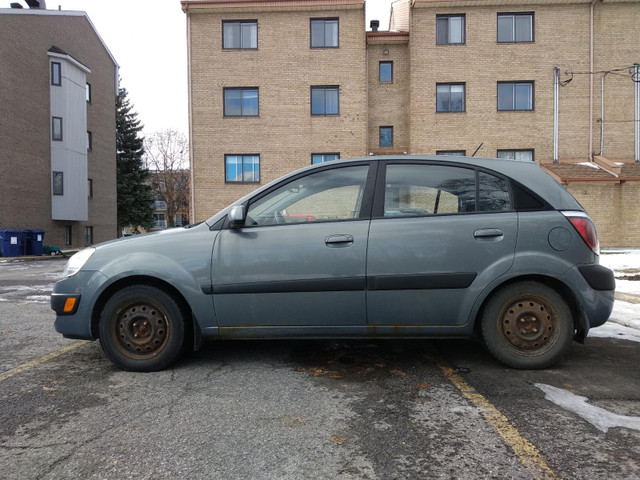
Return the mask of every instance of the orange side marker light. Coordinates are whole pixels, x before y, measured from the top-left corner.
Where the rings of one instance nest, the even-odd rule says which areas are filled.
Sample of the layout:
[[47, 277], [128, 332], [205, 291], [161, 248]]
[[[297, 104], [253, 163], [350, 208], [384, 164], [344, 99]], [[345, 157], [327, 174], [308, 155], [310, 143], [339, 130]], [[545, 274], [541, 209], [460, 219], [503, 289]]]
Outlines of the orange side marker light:
[[76, 298], [71, 297], [66, 299], [63, 310], [66, 313], [72, 312], [75, 306], [76, 302]]

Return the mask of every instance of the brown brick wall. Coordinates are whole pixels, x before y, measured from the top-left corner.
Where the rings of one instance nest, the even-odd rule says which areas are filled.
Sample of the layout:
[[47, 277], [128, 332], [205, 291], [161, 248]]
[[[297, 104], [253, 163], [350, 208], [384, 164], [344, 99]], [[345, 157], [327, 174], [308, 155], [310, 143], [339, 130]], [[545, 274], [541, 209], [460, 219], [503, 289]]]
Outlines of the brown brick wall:
[[[366, 65], [364, 26], [364, 9], [350, 10], [285, 11], [234, 13], [196, 13], [190, 15], [192, 142], [192, 154], [194, 173], [195, 221], [202, 220], [259, 186], [255, 184], [225, 184], [224, 154], [260, 154], [261, 185], [297, 168], [311, 164], [311, 154], [339, 152], [342, 158], [364, 155], [366, 150]], [[223, 116], [223, 87], [259, 87], [259, 117], [229, 118]], [[258, 50], [222, 50], [222, 20], [237, 20], [258, 19]], [[310, 86], [337, 85], [340, 89], [340, 116], [310, 116]], [[339, 17], [339, 48], [310, 49], [310, 18]]]
[[[84, 226], [93, 226], [95, 243], [116, 237], [115, 118], [115, 66], [86, 18], [74, 16], [19, 14], [0, 14], [0, 91], [2, 106], [0, 118], [0, 177], [3, 181], [0, 209], [0, 228], [40, 228], [45, 230], [45, 244], [64, 246], [66, 224], [73, 227], [73, 247], [85, 247]], [[87, 75], [87, 80], [92, 86], [92, 102], [88, 106], [88, 130], [93, 131], [93, 149], [88, 154], [89, 177], [93, 178], [94, 196], [89, 202], [89, 222], [64, 222], [51, 220], [51, 174], [49, 88], [49, 58], [46, 52], [53, 44], [90, 68], [93, 72]]]

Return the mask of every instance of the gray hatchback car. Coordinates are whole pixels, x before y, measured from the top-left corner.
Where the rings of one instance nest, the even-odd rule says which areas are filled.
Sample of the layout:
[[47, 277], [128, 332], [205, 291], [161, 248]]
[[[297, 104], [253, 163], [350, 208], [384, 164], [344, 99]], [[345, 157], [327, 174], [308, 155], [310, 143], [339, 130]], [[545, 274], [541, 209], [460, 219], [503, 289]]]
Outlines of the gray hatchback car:
[[504, 364], [517, 368], [544, 368], [561, 359], [573, 339], [583, 342], [589, 329], [604, 324], [613, 309], [615, 282], [611, 271], [599, 265], [599, 245], [593, 222], [574, 198], [535, 163], [515, 160], [422, 156], [384, 156], [334, 161], [298, 170], [256, 190], [201, 224], [103, 243], [77, 253], [69, 261], [51, 298], [56, 330], [69, 338], [98, 339], [111, 362], [126, 370], [153, 371], [167, 367], [187, 348], [197, 348], [203, 338], [382, 338], [481, 337], [491, 353]]

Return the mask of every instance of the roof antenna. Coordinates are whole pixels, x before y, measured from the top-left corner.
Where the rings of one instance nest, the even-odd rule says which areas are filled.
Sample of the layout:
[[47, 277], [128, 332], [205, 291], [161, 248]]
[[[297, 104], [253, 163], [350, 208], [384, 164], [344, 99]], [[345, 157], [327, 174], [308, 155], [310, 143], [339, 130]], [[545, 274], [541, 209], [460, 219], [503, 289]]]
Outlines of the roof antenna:
[[483, 145], [483, 141], [477, 148], [471, 156], [471, 157], [475, 157], [476, 154]]

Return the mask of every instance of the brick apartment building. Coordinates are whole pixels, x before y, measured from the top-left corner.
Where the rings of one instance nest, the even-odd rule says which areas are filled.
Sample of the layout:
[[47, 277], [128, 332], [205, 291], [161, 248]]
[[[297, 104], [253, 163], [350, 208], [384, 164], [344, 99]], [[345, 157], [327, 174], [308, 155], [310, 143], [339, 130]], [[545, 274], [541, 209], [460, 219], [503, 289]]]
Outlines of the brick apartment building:
[[364, 0], [182, 0], [182, 7], [187, 16], [192, 176], [192, 220], [201, 221], [239, 197], [289, 171], [319, 161], [375, 154], [453, 154], [527, 159], [538, 163], [570, 190], [595, 219], [603, 246], [640, 246], [640, 176], [638, 122], [640, 51], [634, 33], [640, 23], [640, 0], [400, 0], [392, 3], [390, 31], [366, 31]]
[[26, 0], [31, 9], [16, 8], [0, 9], [0, 175], [2, 182], [0, 209], [0, 228], [45, 229], [44, 243], [64, 247], [81, 247], [116, 237], [116, 178], [115, 101], [117, 93], [118, 65], [85, 13], [44, 9], [44, 0]]

